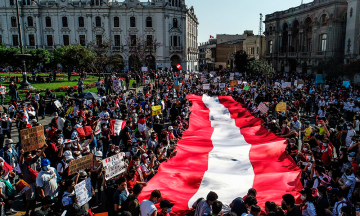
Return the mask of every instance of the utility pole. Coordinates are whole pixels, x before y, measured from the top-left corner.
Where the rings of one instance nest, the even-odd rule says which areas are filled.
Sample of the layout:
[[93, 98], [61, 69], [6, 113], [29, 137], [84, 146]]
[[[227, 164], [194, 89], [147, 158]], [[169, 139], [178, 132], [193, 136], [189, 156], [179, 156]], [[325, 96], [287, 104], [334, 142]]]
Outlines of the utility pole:
[[21, 58], [22, 60], [22, 68], [23, 80], [19, 89], [27, 90], [29, 89], [33, 89], [33, 88], [29, 82], [27, 81], [26, 68], [26, 61], [25, 63], [26, 57], [32, 56], [29, 54], [24, 54], [24, 49], [22, 36], [22, 32], [20, 20], [19, 4], [18, 0], [16, 0], [17, 21], [18, 25], [18, 30], [20, 45], [21, 54], [15, 54], [15, 56], [17, 56]]

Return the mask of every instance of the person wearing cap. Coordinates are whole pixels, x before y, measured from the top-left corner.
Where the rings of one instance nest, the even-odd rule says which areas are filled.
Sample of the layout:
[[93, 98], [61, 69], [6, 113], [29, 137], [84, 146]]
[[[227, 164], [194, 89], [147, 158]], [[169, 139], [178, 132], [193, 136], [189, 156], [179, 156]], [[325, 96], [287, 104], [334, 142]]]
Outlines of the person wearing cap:
[[5, 138], [5, 134], [8, 139], [11, 139], [11, 126], [12, 120], [9, 118], [8, 118], [6, 113], [3, 113], [1, 119], [1, 129], [4, 136]]
[[342, 208], [346, 206], [347, 206], [347, 201], [345, 197], [343, 196], [343, 192], [340, 190], [336, 188], [330, 190], [329, 193], [332, 194], [332, 201], [335, 201], [335, 203], [332, 211], [328, 209], [325, 210], [325, 212], [327, 215], [336, 216], [341, 216], [340, 213]]
[[140, 205], [140, 215], [143, 216], [157, 216], [157, 209], [155, 205], [155, 204], [159, 202], [159, 199], [162, 199], [161, 193], [159, 190], [155, 190], [151, 192], [151, 195], [149, 200], [143, 200]]
[[298, 192], [302, 195], [301, 196], [302, 203], [300, 206], [302, 210], [302, 215], [305, 216], [315, 216], [316, 214], [314, 197], [312, 195], [312, 190], [309, 188], [305, 188], [302, 190]]
[[326, 194], [327, 188], [327, 187], [323, 185], [322, 185], [317, 188], [317, 191], [315, 195], [318, 197], [316, 204], [315, 202], [316, 212], [317, 216], [326, 216], [325, 210], [329, 208], [329, 203], [327, 197], [327, 192]]
[[161, 212], [160, 211], [159, 216], [169, 216], [173, 206], [174, 206], [174, 203], [171, 203], [169, 200], [165, 199], [160, 202], [160, 206]]
[[58, 199], [50, 196], [47, 196], [43, 198], [41, 202], [42, 203], [42, 207], [38, 210], [37, 211], [32, 213], [31, 216], [55, 216], [56, 214], [56, 213], [51, 211], [50, 207], [57, 203]]
[[[62, 179], [66, 179], [68, 176], [68, 174], [69, 162], [75, 159], [74, 158], [72, 155], [72, 152], [69, 150], [67, 150], [62, 153], [62, 160], [58, 163], [57, 167], [57, 171], [62, 178]], [[62, 146], [63, 148], [63, 145]]]
[[43, 198], [47, 196], [56, 197], [57, 197], [59, 191], [58, 184], [58, 179], [60, 179], [60, 177], [55, 168], [51, 167], [50, 165], [50, 161], [46, 158], [41, 161], [41, 170], [38, 174], [37, 178], [36, 179], [36, 184], [41, 198]]
[[[353, 172], [353, 168], [350, 162], [347, 162], [344, 166], [345, 170], [344, 174], [342, 176], [338, 181], [339, 187], [340, 187], [342, 191], [348, 191], [347, 195], [346, 197], [351, 199], [354, 191], [356, 182], [356, 178]], [[344, 195], [346, 195], [345, 193]]]

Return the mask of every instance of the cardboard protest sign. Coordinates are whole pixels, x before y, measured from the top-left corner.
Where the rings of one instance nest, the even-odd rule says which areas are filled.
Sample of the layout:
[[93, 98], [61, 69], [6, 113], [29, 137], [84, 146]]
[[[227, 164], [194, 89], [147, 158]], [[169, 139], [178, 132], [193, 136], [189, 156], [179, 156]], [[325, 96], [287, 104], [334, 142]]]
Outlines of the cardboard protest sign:
[[230, 87], [234, 87], [238, 85], [238, 81], [236, 80], [231, 80], [230, 83]]
[[91, 167], [93, 163], [93, 154], [89, 154], [89, 155], [84, 156], [81, 158], [74, 160], [69, 163], [69, 169], [68, 174], [71, 175], [81, 170]]
[[161, 105], [157, 105], [159, 106], [154, 106], [150, 107], [152, 108], [152, 116], [159, 115], [161, 114]]
[[303, 84], [304, 86], [305, 82], [303, 81], [298, 80], [297, 83], [297, 85]]
[[284, 102], [280, 102], [276, 107], [276, 111], [281, 112], [286, 112], [286, 103]]
[[35, 150], [43, 147], [45, 143], [44, 129], [42, 124], [41, 126], [38, 126], [30, 128], [20, 130], [20, 134], [21, 142], [24, 152], [27, 152]]
[[259, 111], [264, 114], [268, 112], [269, 108], [262, 102], [261, 102], [258, 107]]
[[113, 156], [107, 158], [102, 161], [104, 169], [105, 169], [105, 179], [107, 180], [112, 178], [126, 171], [124, 160], [125, 154], [126, 153], [122, 152], [121, 153], [113, 155]]
[[75, 185], [75, 192], [77, 200], [77, 203], [80, 207], [86, 204], [92, 197], [91, 179], [92, 178], [88, 178]]
[[180, 85], [173, 85], [173, 88], [177, 90], [178, 91], [180, 91]]
[[225, 88], [225, 83], [219, 83], [219, 87], [221, 88]]
[[24, 180], [20, 179], [15, 185], [17, 195], [21, 195], [26, 192], [26, 191], [30, 189], [30, 185], [26, 182]]
[[209, 90], [210, 88], [210, 84], [203, 84], [203, 90]]
[[221, 81], [223, 82], [221, 83], [226, 83], [226, 78], [224, 77], [222, 77]]

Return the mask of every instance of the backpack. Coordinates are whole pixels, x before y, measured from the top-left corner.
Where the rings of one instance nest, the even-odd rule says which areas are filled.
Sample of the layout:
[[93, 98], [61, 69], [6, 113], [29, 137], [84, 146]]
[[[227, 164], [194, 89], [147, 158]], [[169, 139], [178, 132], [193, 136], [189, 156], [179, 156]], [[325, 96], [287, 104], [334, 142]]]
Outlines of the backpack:
[[15, 194], [16, 190], [14, 188], [11, 183], [9, 183], [6, 179], [5, 181], [4, 177], [1, 177], [0, 181], [1, 181], [2, 183], [3, 181], [6, 186], [6, 192], [9, 197], [15, 196]]
[[34, 170], [29, 166], [28, 167], [30, 174], [32, 180], [35, 181], [36, 181], [36, 179], [38, 175], [39, 172]]

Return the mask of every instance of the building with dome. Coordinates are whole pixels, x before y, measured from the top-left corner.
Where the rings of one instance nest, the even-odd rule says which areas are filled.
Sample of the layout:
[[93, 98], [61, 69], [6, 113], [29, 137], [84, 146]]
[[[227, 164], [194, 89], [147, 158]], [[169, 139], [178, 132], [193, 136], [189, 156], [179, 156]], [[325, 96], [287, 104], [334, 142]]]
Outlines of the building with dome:
[[[188, 8], [185, 4], [185, 0], [150, 0], [146, 2], [140, 2], [140, 0], [27, 0], [19, 0], [20, 8], [20, 22], [22, 29], [23, 46], [29, 49], [44, 48], [50, 51], [60, 46], [75, 44], [86, 46], [91, 42], [100, 43], [106, 40], [111, 42], [111, 52], [122, 57], [127, 69], [132, 68], [131, 56], [127, 56], [124, 51], [127, 37], [143, 37], [147, 40], [155, 40], [162, 45], [151, 53], [152, 60], [150, 64], [151, 68], [164, 68], [176, 67], [178, 63], [186, 70], [198, 70], [198, 27], [199, 23], [193, 7]], [[0, 42], [8, 47], [19, 46], [19, 39], [16, 14], [16, 0], [0, 0]]]
[[266, 15], [265, 22], [266, 50], [265, 58], [274, 66], [276, 70], [284, 72], [315, 73], [314, 67], [322, 60], [337, 56], [342, 56], [347, 63], [351, 59], [359, 57], [360, 51], [360, 22], [359, 18], [360, 6], [360, 0], [314, 0], [314, 1], [300, 6]]

